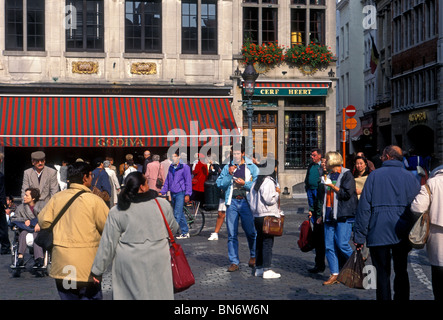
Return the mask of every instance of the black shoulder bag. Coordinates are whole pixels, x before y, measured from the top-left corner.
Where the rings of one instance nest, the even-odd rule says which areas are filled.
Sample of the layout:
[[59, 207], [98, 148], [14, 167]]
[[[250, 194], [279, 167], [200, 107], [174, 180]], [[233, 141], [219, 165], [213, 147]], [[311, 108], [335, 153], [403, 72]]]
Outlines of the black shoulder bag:
[[67, 210], [77, 197], [86, 192], [86, 191], [82, 190], [76, 194], [67, 202], [58, 215], [52, 223], [50, 227], [45, 229], [41, 229], [38, 233], [34, 241], [37, 245], [41, 247], [44, 251], [51, 251], [53, 247], [53, 229], [56, 224]]

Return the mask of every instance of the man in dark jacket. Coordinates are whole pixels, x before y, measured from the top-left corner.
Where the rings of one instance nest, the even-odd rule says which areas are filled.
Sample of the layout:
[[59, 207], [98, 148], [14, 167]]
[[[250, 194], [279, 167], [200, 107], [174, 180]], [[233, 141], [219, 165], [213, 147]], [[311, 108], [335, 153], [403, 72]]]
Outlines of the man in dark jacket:
[[321, 166], [322, 151], [316, 148], [311, 151], [311, 158], [312, 162], [308, 166], [305, 178], [305, 189], [307, 194], [309, 209], [309, 218], [311, 219], [313, 226], [313, 232], [312, 245], [315, 250], [315, 267], [307, 270], [311, 273], [323, 272], [325, 269], [325, 253], [324, 230], [323, 222], [318, 219], [322, 217], [322, 210], [324, 194], [324, 186], [320, 183], [321, 177], [323, 174], [323, 169]]
[[354, 239], [357, 249], [361, 248], [365, 241], [370, 251], [372, 262], [377, 272], [376, 282], [377, 286], [377, 291], [376, 295], [378, 300], [391, 300], [390, 271], [392, 257], [395, 275], [394, 284], [394, 299], [409, 299], [409, 281], [407, 269], [407, 257], [411, 248], [408, 241], [408, 235], [413, 223], [411, 214], [409, 210], [410, 205], [420, 190], [420, 185], [412, 173], [406, 170], [402, 162], [403, 158], [401, 149], [397, 146], [389, 146], [384, 149], [381, 159], [383, 162], [382, 167], [369, 174], [360, 198], [355, 220]]

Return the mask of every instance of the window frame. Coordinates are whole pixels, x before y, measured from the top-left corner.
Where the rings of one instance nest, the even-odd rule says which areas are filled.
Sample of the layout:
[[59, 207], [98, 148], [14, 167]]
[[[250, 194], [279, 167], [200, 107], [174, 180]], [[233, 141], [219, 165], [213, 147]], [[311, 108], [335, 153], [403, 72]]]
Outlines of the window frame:
[[[146, 13], [145, 8], [146, 10], [145, 1], [133, 0], [126, 0], [125, 3], [125, 53], [162, 53], [163, 15], [162, 0], [152, 0], [148, 3], [155, 3], [157, 11]], [[128, 3], [134, 3], [139, 1], [142, 5], [142, 12], [138, 14], [140, 14], [140, 37], [131, 37], [134, 42], [139, 40], [139, 49], [128, 48], [128, 27], [126, 17], [128, 16], [128, 12], [126, 11]], [[146, 22], [146, 15], [153, 15], [160, 14], [159, 22], [158, 26], [149, 26], [151, 33], [156, 28], [158, 29], [158, 37], [147, 37], [146, 32], [147, 27]], [[146, 48], [146, 42], [148, 38], [151, 38], [151, 44], [156, 41], [158, 41], [158, 46], [151, 45], [151, 48]], [[134, 5], [133, 8], [134, 11]]]
[[[40, 11], [42, 15], [42, 24], [41, 33], [30, 35], [29, 31], [30, 25], [37, 25], [37, 23], [30, 23], [30, 12], [28, 4], [28, 0], [16, 0], [15, 3], [21, 3], [21, 8], [13, 8], [17, 18], [21, 18], [21, 23], [17, 19], [13, 25], [15, 26], [16, 32], [11, 34], [10, 29], [11, 23], [8, 22], [8, 19], [12, 16], [7, 12], [11, 10], [7, 0], [5, 0], [4, 4], [5, 12], [5, 34], [4, 32], [5, 40], [5, 51], [12, 52], [14, 51], [19, 52], [43, 52], [46, 50], [45, 21], [45, 0], [40, 0], [43, 8], [32, 12]], [[21, 24], [21, 44], [13, 46], [12, 47], [10, 43], [17, 42], [8, 40], [11, 36], [17, 41], [16, 37], [20, 35], [19, 31], [17, 31], [17, 24]], [[43, 46], [37, 46], [33, 47], [29, 46], [30, 41], [30, 37], [41, 37]], [[17, 12], [21, 12], [21, 16], [17, 16]]]
[[[218, 0], [182, 0], [181, 3], [181, 54], [188, 55], [201, 55], [205, 56], [218, 54], [218, 16], [219, 12], [218, 5]], [[206, 31], [204, 26], [203, 17], [210, 17], [215, 16], [215, 26], [208, 27]], [[209, 6], [213, 5], [215, 9], [215, 15], [209, 15], [202, 14], [204, 5]], [[184, 10], [184, 4], [190, 4], [196, 6], [195, 12], [188, 12]], [[190, 23], [188, 23], [189, 27], [185, 27], [185, 18], [189, 18], [187, 20], [195, 19], [196, 23], [196, 27], [192, 27]], [[210, 32], [211, 29], [215, 30], [213, 39], [207, 36]], [[192, 32], [191, 28], [196, 29], [192, 37], [185, 34]], [[211, 41], [215, 49], [213, 50], [207, 49], [210, 45]], [[185, 47], [186, 41], [188, 45]]]
[[[316, 34], [321, 34], [323, 39], [317, 39], [319, 44], [326, 45], [326, 32], [327, 14], [326, 16], [327, 9], [326, 0], [291, 0], [290, 9], [290, 28], [291, 36], [293, 33], [300, 32], [299, 30], [296, 30], [294, 24], [298, 25], [304, 21], [300, 20], [296, 20], [294, 17], [296, 11], [300, 11], [304, 10], [305, 12], [304, 30], [301, 31], [304, 33], [304, 39], [302, 35], [302, 45], [308, 45], [315, 39], [311, 37], [313, 33], [311, 30], [312, 28], [312, 15], [314, 11], [322, 12], [321, 19], [316, 21], [321, 21], [321, 30], [316, 32]], [[299, 41], [293, 42], [291, 37], [291, 39], [291, 45], [297, 44]]]
[[[242, 24], [243, 44], [247, 41], [260, 45], [264, 43], [278, 43], [278, 17], [279, 13], [278, 11], [279, 7], [278, 0], [251, 0], [242, 2]], [[269, 19], [269, 14], [274, 15], [275, 19]], [[270, 34], [274, 34], [274, 39], [270, 39]], [[274, 28], [273, 30], [270, 26], [273, 21]], [[253, 33], [256, 33], [256, 37], [253, 37]], [[266, 25], [269, 27], [265, 29]]]
[[[71, 28], [67, 28], [65, 32], [65, 48], [66, 52], [104, 52], [105, 48], [105, 27], [104, 0], [66, 0], [65, 5], [67, 6], [72, 4], [72, 2], [82, 2], [81, 23], [82, 21], [81, 41], [82, 45], [81, 48], [76, 46], [75, 44], [81, 42], [75, 38], [74, 42], [74, 47], [68, 47], [68, 41], [69, 43], [68, 36], [69, 32], [76, 29]], [[96, 45], [92, 48], [88, 48], [88, 9], [87, 2], [95, 2], [94, 5], [99, 4], [99, 12], [93, 11], [99, 19], [100, 23], [91, 25], [99, 30], [99, 38], [94, 38], [100, 40], [101, 44], [98, 49]], [[76, 23], [79, 23], [79, 19], [76, 19]], [[76, 8], [76, 12], [78, 12], [78, 8]], [[94, 44], [98, 42], [94, 40]], [[86, 24], [84, 23], [86, 20]]]

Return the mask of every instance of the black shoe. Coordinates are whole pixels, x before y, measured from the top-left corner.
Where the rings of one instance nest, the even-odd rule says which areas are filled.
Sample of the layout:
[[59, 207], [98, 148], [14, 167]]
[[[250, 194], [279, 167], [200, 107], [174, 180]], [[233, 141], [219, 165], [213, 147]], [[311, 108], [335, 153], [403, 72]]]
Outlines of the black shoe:
[[22, 258], [18, 258], [17, 261], [17, 267], [23, 267], [24, 265], [24, 259]]
[[35, 261], [34, 267], [39, 268], [43, 267], [43, 259], [41, 258], [37, 258]]
[[324, 272], [325, 268], [326, 267], [321, 268], [316, 266], [314, 268], [310, 269], [308, 269], [308, 272], [311, 273], [320, 273]]

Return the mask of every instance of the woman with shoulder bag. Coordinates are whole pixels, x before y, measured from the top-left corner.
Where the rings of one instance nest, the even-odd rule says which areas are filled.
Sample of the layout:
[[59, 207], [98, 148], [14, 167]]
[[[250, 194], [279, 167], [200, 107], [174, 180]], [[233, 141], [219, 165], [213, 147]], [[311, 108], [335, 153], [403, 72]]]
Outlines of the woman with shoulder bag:
[[328, 177], [322, 177], [322, 182], [325, 187], [325, 195], [323, 207], [323, 219], [325, 231], [325, 242], [326, 256], [329, 266], [331, 274], [329, 279], [322, 284], [325, 285], [331, 285], [337, 282], [340, 266], [344, 265], [353, 252], [349, 242], [351, 238], [353, 224], [358, 202], [354, 177], [349, 169], [343, 167], [343, 159], [340, 153], [336, 152], [328, 152], [325, 157], [326, 159], [326, 166], [329, 172]]
[[[158, 193], [149, 189], [148, 182], [145, 176], [140, 172], [134, 172], [129, 174], [125, 181], [125, 187], [119, 195], [118, 204], [110, 210], [91, 272], [96, 283], [112, 262], [113, 298], [117, 300], [131, 299], [156, 300], [173, 300], [174, 296], [168, 233], [164, 220], [155, 200]], [[178, 231], [179, 227], [174, 217], [171, 205], [164, 199], [158, 198], [166, 219], [173, 233]]]
[[256, 265], [255, 276], [259, 277], [261, 276], [265, 279], [273, 279], [280, 278], [282, 275], [271, 270], [272, 252], [275, 236], [263, 233], [263, 227], [265, 216], [273, 216], [280, 217], [282, 214], [279, 207], [280, 188], [277, 182], [277, 172], [278, 164], [277, 160], [271, 159], [267, 159], [267, 165], [260, 168], [261, 171], [272, 171], [267, 174], [259, 175], [256, 181], [252, 186], [249, 195], [249, 204], [254, 217], [255, 228], [257, 232], [256, 243]]
[[439, 301], [443, 301], [443, 212], [441, 209], [443, 206], [443, 167], [441, 168], [437, 168], [432, 172], [431, 177], [427, 182], [431, 194], [429, 195], [425, 185], [421, 186], [420, 192], [415, 198], [411, 205], [411, 211], [418, 213], [425, 212], [429, 207], [429, 217], [430, 221], [429, 228], [429, 235], [426, 244], [427, 253], [431, 267], [432, 283], [434, 298]]

